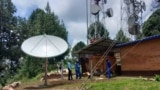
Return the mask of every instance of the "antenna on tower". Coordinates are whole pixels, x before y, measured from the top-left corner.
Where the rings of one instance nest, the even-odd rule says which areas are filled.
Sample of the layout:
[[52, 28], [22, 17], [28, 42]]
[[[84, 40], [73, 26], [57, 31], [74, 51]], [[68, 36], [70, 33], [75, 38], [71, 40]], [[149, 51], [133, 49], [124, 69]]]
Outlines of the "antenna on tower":
[[[91, 14], [90, 12], [91, 16], [91, 24], [94, 25], [94, 30], [92, 31], [88, 31], [89, 33], [87, 34], [92, 33], [94, 32], [94, 36], [93, 34], [92, 37], [89, 38], [92, 44], [92, 40], [93, 41], [98, 39], [100, 35], [98, 35], [98, 26], [99, 28], [98, 24], [100, 24], [100, 23], [104, 26], [106, 25], [103, 25], [104, 24], [100, 22], [100, 18], [105, 19], [107, 17], [112, 17], [113, 16], [113, 12], [112, 8], [105, 9], [104, 6], [106, 3], [107, 5], [107, 0], [92, 0], [89, 2], [91, 3], [90, 10]], [[102, 17], [99, 16], [102, 15]], [[93, 1], [93, 3], [91, 2]]]
[[[123, 0], [123, 3], [120, 3], [122, 4], [124, 3], [125, 4], [123, 8], [122, 5], [121, 6], [121, 10], [122, 10], [121, 12], [124, 10], [126, 14], [126, 17], [124, 17], [128, 19], [126, 21], [127, 23], [128, 29], [128, 33], [133, 36], [135, 36], [134, 39], [135, 40], [136, 35], [138, 35], [141, 31], [140, 32], [142, 25], [142, 15], [145, 10], [146, 12], [146, 6], [144, 1], [140, 0]], [[121, 20], [123, 20], [122, 17], [122, 12], [121, 15]]]

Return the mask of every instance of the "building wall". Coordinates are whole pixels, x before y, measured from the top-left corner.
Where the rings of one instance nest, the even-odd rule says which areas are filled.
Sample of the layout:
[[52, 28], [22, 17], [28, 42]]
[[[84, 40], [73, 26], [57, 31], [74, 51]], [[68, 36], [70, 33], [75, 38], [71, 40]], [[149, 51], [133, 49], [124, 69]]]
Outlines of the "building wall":
[[[109, 59], [111, 63], [112, 67], [112, 71], [114, 74], [115, 70], [115, 58], [111, 56], [107, 56], [102, 59], [102, 55], [90, 55], [89, 58], [89, 63], [85, 66], [87, 66], [87, 70], [90, 71], [91, 69], [91, 64], [92, 62], [92, 66], [94, 70], [95, 72], [95, 70], [98, 71], [102, 72], [103, 74], [107, 74], [105, 73], [106, 71], [106, 60]], [[98, 63], [100, 64], [97, 64]]]
[[151, 40], [145, 41], [135, 44], [121, 47], [120, 50], [121, 64], [121, 68], [122, 74], [126, 74], [139, 75], [154, 75], [160, 73], [160, 39], [153, 39], [155, 40]]

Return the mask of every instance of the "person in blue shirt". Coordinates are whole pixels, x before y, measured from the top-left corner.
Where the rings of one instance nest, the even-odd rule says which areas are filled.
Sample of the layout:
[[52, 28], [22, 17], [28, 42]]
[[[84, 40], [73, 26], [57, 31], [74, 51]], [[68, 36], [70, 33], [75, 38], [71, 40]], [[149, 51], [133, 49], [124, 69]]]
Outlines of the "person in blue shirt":
[[106, 74], [108, 78], [111, 78], [111, 65], [110, 60], [107, 59], [106, 64], [106, 68], [107, 70]]
[[68, 68], [68, 80], [72, 80], [73, 79], [72, 76], [72, 69], [71, 62], [69, 61], [67, 62]]
[[81, 74], [80, 69], [80, 65], [78, 61], [79, 60], [76, 60], [75, 65], [76, 78], [77, 80], [78, 78], [81, 79]]

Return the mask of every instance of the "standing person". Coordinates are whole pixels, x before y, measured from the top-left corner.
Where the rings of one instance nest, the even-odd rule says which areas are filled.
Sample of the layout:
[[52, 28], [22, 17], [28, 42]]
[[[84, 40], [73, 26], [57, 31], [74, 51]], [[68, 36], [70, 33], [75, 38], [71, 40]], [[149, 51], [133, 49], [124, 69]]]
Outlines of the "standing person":
[[111, 65], [110, 60], [107, 59], [106, 65], [107, 69], [107, 70], [106, 74], [108, 78], [111, 78]]
[[62, 70], [62, 64], [60, 62], [59, 67], [60, 73]]
[[81, 79], [81, 74], [80, 69], [80, 65], [78, 61], [79, 60], [76, 60], [75, 65], [76, 78], [77, 80], [78, 78]]
[[72, 75], [71, 62], [69, 60], [67, 64], [68, 66], [68, 80], [72, 80], [73, 78], [72, 79]]
[[57, 62], [57, 73], [59, 73], [59, 70], [60, 66]]

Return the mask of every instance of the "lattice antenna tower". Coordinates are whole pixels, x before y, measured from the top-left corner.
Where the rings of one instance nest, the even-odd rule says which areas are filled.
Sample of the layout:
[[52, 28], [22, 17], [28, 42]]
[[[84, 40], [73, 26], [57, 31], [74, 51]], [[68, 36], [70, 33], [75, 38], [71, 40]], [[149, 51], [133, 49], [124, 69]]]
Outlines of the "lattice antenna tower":
[[[143, 12], [146, 10], [146, 6], [144, 1], [140, 0], [123, 0], [123, 4], [122, 1], [122, 0], [121, 1], [121, 12], [125, 12], [120, 15], [122, 15], [121, 17], [122, 27], [123, 27], [127, 27], [128, 28], [124, 31], [128, 31], [128, 35], [130, 35], [130, 39], [131, 37], [134, 41], [135, 40], [137, 35], [141, 33], [141, 28], [143, 23], [142, 16]], [[125, 25], [123, 26], [123, 20], [127, 20], [125, 22], [128, 24], [125, 26]], [[125, 17], [123, 16], [125, 13]], [[126, 19], [123, 19], [124, 18]]]
[[127, 29], [128, 25], [127, 27], [127, 22], [126, 22], [128, 18], [128, 13], [127, 8], [130, 8], [124, 4], [123, 1], [124, 0], [120, 0], [120, 9], [121, 7], [120, 16], [121, 14], [120, 23], [120, 29], [122, 29], [125, 35], [128, 36], [129, 35], [128, 32], [128, 27]]
[[[105, 18], [108, 17], [112, 17], [113, 16], [113, 12], [112, 8], [108, 8], [106, 11], [104, 5], [107, 4], [107, 0], [91, 0], [90, 3], [90, 15], [91, 13], [90, 18], [90, 23], [94, 25], [94, 31], [95, 29], [94, 34], [93, 36], [90, 36], [90, 41], [91, 43], [96, 40], [100, 38], [101, 38], [99, 34], [98, 36], [98, 23], [96, 22], [100, 22], [104, 27], [105, 29]], [[88, 31], [90, 34], [92, 32], [93, 34], [93, 31]], [[100, 19], [101, 18], [103, 19]]]

